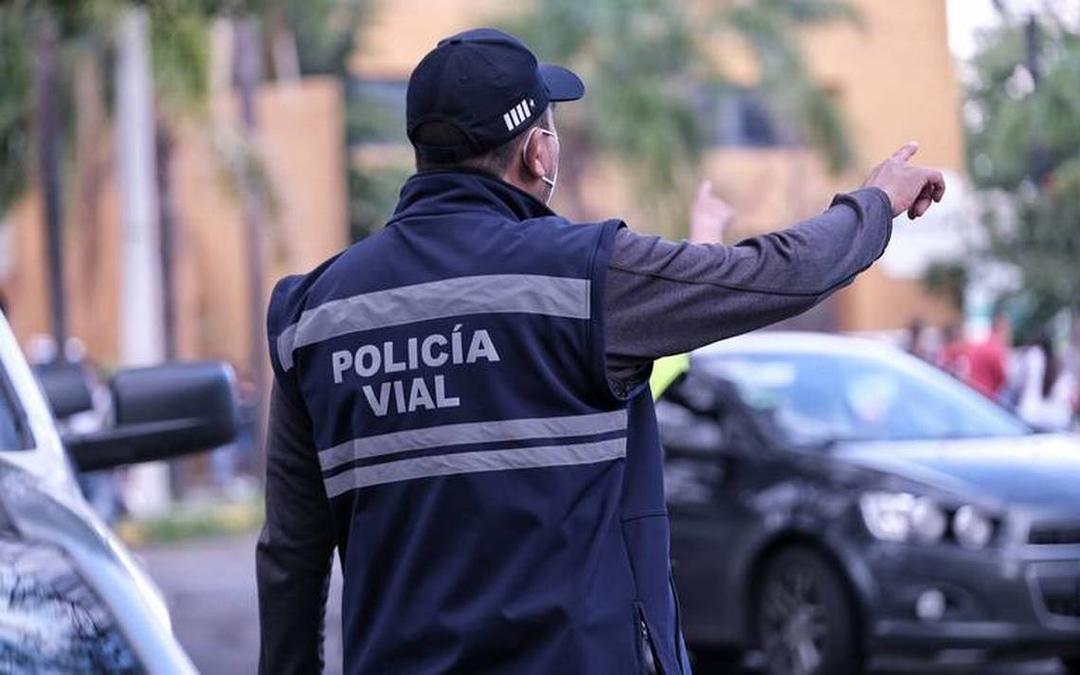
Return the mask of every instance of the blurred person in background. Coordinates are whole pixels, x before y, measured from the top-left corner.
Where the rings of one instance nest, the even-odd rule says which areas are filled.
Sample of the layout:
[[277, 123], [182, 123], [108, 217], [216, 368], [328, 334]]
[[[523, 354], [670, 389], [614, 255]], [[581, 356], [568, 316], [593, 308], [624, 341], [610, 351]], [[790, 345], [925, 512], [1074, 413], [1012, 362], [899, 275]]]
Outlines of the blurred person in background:
[[[498, 30], [478, 29], [446, 38], [419, 63], [408, 82], [406, 126], [419, 170], [404, 184], [395, 214], [384, 228], [304, 275], [282, 279], [272, 294], [267, 320], [274, 376], [267, 440], [266, 520], [257, 549], [262, 673], [313, 673], [322, 669], [322, 629], [332, 554], [337, 548], [343, 573], [342, 617], [345, 673], [690, 673], [671, 577], [661, 449], [648, 381], [653, 362], [799, 314], [846, 286], [885, 251], [895, 216], [920, 217], [945, 193], [942, 173], [908, 164], [918, 147], [909, 142], [871, 172], [862, 189], [839, 195], [822, 215], [733, 246], [677, 242], [636, 234], [620, 220], [574, 224], [547, 208], [557, 182], [560, 151], [552, 104], [582, 98], [585, 86], [573, 72], [538, 62], [523, 42]], [[709, 199], [707, 211], [725, 213]]]
[[[26, 345], [27, 359], [39, 381], [48, 374], [51, 369], [58, 368], [63, 372], [77, 373], [76, 377], [83, 382], [90, 395], [90, 408], [56, 420], [57, 429], [75, 434], [86, 434], [99, 430], [105, 426], [111, 414], [111, 396], [107, 385], [100, 376], [100, 369], [88, 359], [85, 343], [78, 338], [71, 337], [66, 340], [61, 354], [54, 336], [47, 334], [33, 334]], [[127, 510], [121, 494], [121, 470], [106, 469], [92, 472], [77, 472], [76, 479], [85, 499], [107, 524], [114, 525]]]
[[[104, 469], [96, 471], [77, 473], [77, 481], [84, 496], [105, 523], [113, 526], [128, 512], [122, 493], [123, 469]], [[87, 433], [99, 430], [106, 426], [111, 413], [112, 398], [107, 383], [102, 380], [99, 370], [91, 361], [80, 359], [70, 361], [81, 364], [88, 380], [94, 407], [89, 410], [73, 415], [61, 425], [69, 431], [76, 434]], [[74, 354], [70, 339], [67, 351], [69, 357]]]
[[[1064, 358], [1064, 368], [1069, 372], [1080, 388], [1080, 316], [1076, 316], [1071, 323], [1069, 335], [1069, 339]], [[1078, 409], [1080, 409], [1080, 402], [1078, 402]]]
[[962, 329], [954, 324], [948, 324], [942, 330], [942, 347], [934, 361], [937, 366], [951, 375], [965, 382], [970, 379], [970, 367], [965, 354], [966, 344], [963, 338]]
[[1008, 316], [1003, 312], [999, 312], [994, 317], [989, 335], [983, 340], [966, 344], [960, 357], [964, 363], [964, 372], [961, 376], [965, 382], [986, 396], [1003, 403], [1008, 407], [1014, 407], [1015, 401], [1011, 400], [1007, 386], [1009, 382], [1009, 353], [1012, 347], [1012, 326]]
[[1035, 345], [1028, 347], [1021, 352], [1023, 378], [1017, 410], [1021, 418], [1035, 428], [1044, 431], [1066, 431], [1072, 428], [1077, 406], [1077, 382], [1073, 373], [1068, 370], [1057, 354], [1052, 337], [1044, 330]]
[[238, 412], [239, 417], [236, 436], [232, 442], [213, 451], [210, 456], [209, 465], [212, 480], [216, 488], [227, 498], [234, 501], [242, 501], [251, 497], [257, 489], [255, 482], [251, 477], [256, 442], [254, 430], [258, 397], [254, 384], [249, 377], [240, 377], [237, 382], [236, 389]]
[[906, 351], [920, 359], [930, 362], [935, 362], [933, 351], [928, 343], [927, 333], [925, 324], [921, 318], [916, 317], [909, 325], [907, 333]]
[[735, 213], [732, 207], [715, 193], [711, 181], [705, 180], [700, 185], [690, 211], [690, 240], [696, 243], [723, 243], [725, 233], [735, 218]]

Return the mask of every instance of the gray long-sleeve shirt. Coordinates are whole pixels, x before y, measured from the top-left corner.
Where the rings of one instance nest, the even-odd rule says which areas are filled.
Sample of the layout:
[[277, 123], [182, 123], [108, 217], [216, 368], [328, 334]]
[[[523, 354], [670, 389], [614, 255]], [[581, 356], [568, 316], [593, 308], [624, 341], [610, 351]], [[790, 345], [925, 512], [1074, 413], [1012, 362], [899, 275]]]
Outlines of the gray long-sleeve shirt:
[[873, 188], [837, 196], [828, 210], [816, 217], [799, 223], [785, 230], [745, 240], [733, 246], [668, 241], [656, 236], [642, 236], [624, 228], [616, 236], [605, 289], [608, 373], [615, 386], [631, 384], [648, 365], [661, 356], [687, 352], [715, 341], [741, 334], [802, 313], [849, 283], [883, 253], [891, 234], [891, 204], [883, 191]]
[[[891, 206], [885, 193], [875, 188], [837, 196], [826, 212], [782, 231], [745, 240], [735, 245], [678, 243], [621, 229], [616, 235], [605, 288], [607, 370], [614, 389], [623, 391], [642, 381], [655, 358], [689, 351], [720, 339], [744, 333], [799, 314], [846, 285], [883, 253], [891, 234]], [[266, 520], [257, 549], [257, 570], [261, 624], [261, 672], [304, 673], [321, 671], [322, 625], [334, 538], [310, 421], [301, 403], [276, 386], [272, 395], [267, 445]]]

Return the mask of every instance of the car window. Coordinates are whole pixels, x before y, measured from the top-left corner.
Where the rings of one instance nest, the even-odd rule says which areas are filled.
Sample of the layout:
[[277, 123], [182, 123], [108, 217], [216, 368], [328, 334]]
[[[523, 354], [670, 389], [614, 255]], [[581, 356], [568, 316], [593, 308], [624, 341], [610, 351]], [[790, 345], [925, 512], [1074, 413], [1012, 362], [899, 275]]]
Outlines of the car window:
[[13, 388], [5, 370], [0, 364], [0, 451], [17, 450], [25, 450], [33, 447], [33, 443], [25, 413]]
[[722, 467], [718, 459], [726, 441], [721, 412], [718, 406], [715, 387], [705, 379], [691, 374], [673, 383], [656, 405], [657, 420], [665, 456], [664, 481], [668, 501], [675, 504], [707, 504], [713, 500], [714, 491], [721, 475]]
[[855, 351], [849, 354], [797, 353], [712, 354], [704, 357], [702, 364], [707, 373], [731, 381], [747, 405], [767, 417], [768, 426], [793, 442], [802, 444], [834, 440], [910, 440], [1020, 436], [1031, 432], [1021, 421], [953, 378], [931, 366], [900, 352], [884, 357], [877, 354], [860, 354]]

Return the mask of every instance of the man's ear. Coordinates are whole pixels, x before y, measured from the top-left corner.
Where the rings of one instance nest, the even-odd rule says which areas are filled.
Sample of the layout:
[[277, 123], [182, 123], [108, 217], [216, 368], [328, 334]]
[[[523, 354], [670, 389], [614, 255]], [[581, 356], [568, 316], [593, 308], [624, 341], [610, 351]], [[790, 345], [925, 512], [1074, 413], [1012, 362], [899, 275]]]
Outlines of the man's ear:
[[534, 128], [528, 131], [523, 142], [522, 150], [524, 161], [524, 167], [530, 178], [537, 179], [546, 175], [546, 169], [544, 165], [543, 158], [544, 149], [542, 143], [537, 142], [536, 136], [539, 132]]

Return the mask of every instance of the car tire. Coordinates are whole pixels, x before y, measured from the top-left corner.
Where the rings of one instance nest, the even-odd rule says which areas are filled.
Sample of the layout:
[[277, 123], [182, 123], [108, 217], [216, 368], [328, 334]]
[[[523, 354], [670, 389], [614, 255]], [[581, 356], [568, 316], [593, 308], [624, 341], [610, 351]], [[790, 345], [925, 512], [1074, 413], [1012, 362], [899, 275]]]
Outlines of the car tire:
[[830, 561], [813, 549], [802, 545], [783, 549], [768, 559], [756, 587], [753, 609], [757, 639], [764, 659], [764, 672], [770, 675], [857, 675], [863, 671], [862, 637], [858, 628], [857, 615], [846, 586]]
[[1080, 657], [1073, 657], [1071, 658], [1065, 658], [1061, 659], [1062, 665], [1064, 666], [1065, 672], [1069, 675], [1080, 675]]

